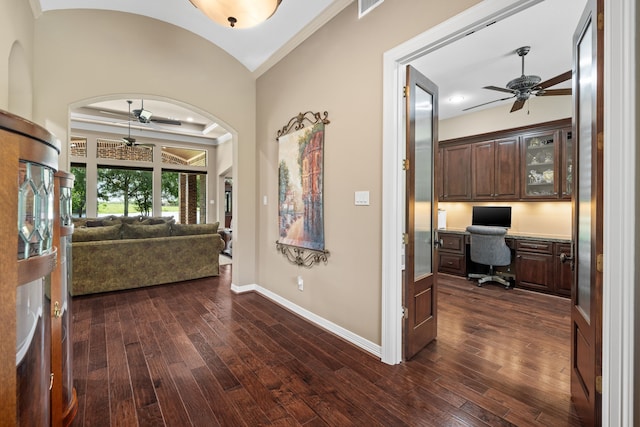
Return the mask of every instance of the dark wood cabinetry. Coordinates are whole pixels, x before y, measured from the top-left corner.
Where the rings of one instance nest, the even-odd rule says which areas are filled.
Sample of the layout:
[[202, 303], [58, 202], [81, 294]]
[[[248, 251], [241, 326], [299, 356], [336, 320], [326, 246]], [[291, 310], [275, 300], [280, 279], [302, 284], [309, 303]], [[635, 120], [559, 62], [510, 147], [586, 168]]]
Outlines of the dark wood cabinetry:
[[519, 287], [549, 293], [553, 293], [555, 288], [554, 283], [553, 243], [540, 240], [518, 240], [516, 243], [516, 255], [515, 259], [516, 277], [516, 286]]
[[[512, 278], [515, 271], [515, 287], [567, 297], [571, 295], [573, 277], [570, 262], [561, 263], [561, 254], [571, 255], [571, 242], [555, 241], [510, 235], [506, 240], [507, 244], [512, 249], [512, 262], [510, 266], [497, 269]], [[474, 265], [470, 260], [468, 254], [469, 237], [467, 233], [438, 230], [438, 236], [440, 243], [438, 267], [439, 272], [462, 276], [466, 276], [469, 272], [473, 272]]]
[[449, 140], [441, 142], [438, 166], [442, 169], [436, 173], [441, 182], [438, 192], [441, 201], [534, 200], [559, 200], [571, 198], [572, 175], [572, 136], [570, 119], [564, 119], [533, 126], [518, 128]]
[[507, 138], [498, 140], [476, 143], [472, 144], [472, 161], [471, 174], [472, 200], [509, 200], [518, 199], [520, 194], [519, 181], [519, 142], [517, 138]]
[[455, 145], [457, 146], [444, 147], [442, 151], [442, 161], [443, 169], [442, 178], [443, 192], [442, 201], [453, 200], [471, 200], [471, 183], [469, 171], [471, 170], [471, 146], [467, 145]]
[[464, 234], [439, 233], [439, 237], [441, 244], [439, 252], [439, 271], [462, 276], [466, 276], [466, 242]]
[[565, 128], [560, 131], [562, 144], [561, 145], [561, 175], [560, 187], [561, 191], [560, 196], [563, 199], [571, 199], [573, 184], [573, 140], [571, 128]]
[[563, 296], [570, 297], [573, 280], [573, 275], [572, 264], [568, 261], [563, 263], [560, 256], [564, 253], [567, 257], [571, 255], [571, 244], [567, 243], [556, 243], [554, 247], [555, 283], [555, 293]]

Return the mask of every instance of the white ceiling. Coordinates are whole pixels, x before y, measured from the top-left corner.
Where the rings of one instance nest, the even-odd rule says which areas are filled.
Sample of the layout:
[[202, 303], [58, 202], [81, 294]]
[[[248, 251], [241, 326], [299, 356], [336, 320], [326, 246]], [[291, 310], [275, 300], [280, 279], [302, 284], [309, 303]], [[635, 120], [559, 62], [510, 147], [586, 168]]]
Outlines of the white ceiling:
[[[412, 65], [432, 80], [439, 88], [440, 102], [439, 106], [440, 118], [444, 119], [464, 114], [462, 109], [509, 96], [502, 92], [483, 89], [487, 85], [505, 87], [506, 83], [521, 74], [521, 61], [514, 51], [521, 46], [531, 46], [531, 51], [525, 58], [525, 73], [538, 75], [544, 81], [572, 69], [572, 35], [587, 0], [545, 0], [538, 4], [443, 47], [413, 61]], [[212, 22], [186, 0], [39, 0], [42, 11], [76, 8], [119, 11], [147, 16], [174, 24], [196, 33], [227, 51], [252, 71], [257, 70], [258, 74], [309, 36], [316, 29], [355, 0], [320, 0], [306, 1], [284, 0], [274, 15], [264, 23], [249, 29], [226, 28]], [[183, 120], [183, 126], [164, 126], [168, 131], [207, 139], [223, 137], [227, 131], [219, 127], [206, 135], [202, 135], [202, 129], [214, 124], [206, 117], [183, 107], [156, 100], [145, 100], [145, 109], [152, 111], [155, 116]], [[114, 120], [100, 111], [128, 111], [125, 99], [102, 102], [72, 112], [72, 117], [86, 126], [94, 122], [122, 122], [122, 118]], [[504, 104], [512, 105], [512, 99], [471, 110], [475, 111]], [[455, 95], [464, 96], [463, 103], [454, 105], [448, 101]], [[535, 96], [527, 106], [515, 114], [526, 114], [527, 108], [535, 108]], [[146, 130], [162, 131], [163, 126], [157, 126], [153, 129], [146, 125]], [[570, 81], [551, 88], [570, 87]], [[379, 8], [371, 13], [383, 13], [384, 8]], [[134, 99], [134, 109], [141, 102]], [[188, 121], [188, 117], [193, 117], [193, 125]]]
[[[521, 59], [515, 52], [519, 47], [530, 46], [531, 50], [525, 57], [525, 75], [539, 75], [543, 82], [572, 69], [572, 42], [573, 34], [587, 0], [545, 0], [540, 3], [430, 53], [412, 62], [413, 66], [435, 83], [439, 89], [439, 114], [441, 119], [451, 118], [465, 113], [463, 109], [509, 96], [508, 93], [484, 89], [485, 86], [505, 87], [509, 81], [521, 75]], [[500, 105], [512, 105], [514, 100], [508, 100], [475, 108], [471, 112]], [[532, 97], [522, 110], [510, 114], [526, 114], [528, 108], [535, 108], [536, 98]], [[572, 82], [568, 81], [548, 89], [570, 88]], [[461, 103], [454, 104], [448, 100], [455, 96], [465, 97]]]

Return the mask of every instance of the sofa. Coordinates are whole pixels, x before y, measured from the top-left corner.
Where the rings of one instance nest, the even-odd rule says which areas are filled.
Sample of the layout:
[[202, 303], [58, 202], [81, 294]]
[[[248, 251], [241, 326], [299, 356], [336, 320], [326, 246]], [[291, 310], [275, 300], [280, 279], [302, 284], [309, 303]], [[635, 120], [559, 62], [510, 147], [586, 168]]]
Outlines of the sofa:
[[219, 255], [225, 244], [217, 232], [218, 224], [175, 224], [172, 219], [161, 218], [153, 219], [142, 217], [109, 217], [103, 218], [74, 220], [74, 232], [72, 238], [72, 296], [136, 288], [183, 281], [219, 275]]

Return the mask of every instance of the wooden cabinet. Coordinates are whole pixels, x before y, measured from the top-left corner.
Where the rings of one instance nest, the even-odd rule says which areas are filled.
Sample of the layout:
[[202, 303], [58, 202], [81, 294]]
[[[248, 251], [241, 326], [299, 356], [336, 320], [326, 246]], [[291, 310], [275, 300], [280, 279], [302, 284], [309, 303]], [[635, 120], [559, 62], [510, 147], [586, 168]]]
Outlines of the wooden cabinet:
[[561, 166], [560, 197], [563, 199], [571, 199], [572, 195], [573, 183], [573, 136], [571, 128], [566, 128], [561, 130], [560, 134], [561, 138]]
[[571, 255], [571, 243], [555, 243], [554, 246], [555, 284], [555, 293], [559, 295], [569, 297], [571, 296], [571, 292], [573, 280], [573, 273], [571, 261], [563, 262], [561, 260], [561, 255], [565, 253], [566, 257]]
[[[541, 239], [534, 239], [527, 237], [510, 236], [505, 240], [513, 254], [511, 265], [495, 269], [506, 277], [513, 278], [515, 273], [515, 287], [566, 297], [570, 297], [573, 279], [570, 262], [562, 263], [560, 259], [561, 254], [565, 253], [568, 257], [571, 253], [571, 242], [552, 241]], [[467, 233], [438, 230], [438, 237], [441, 243], [439, 251], [438, 264], [439, 272], [466, 277], [469, 271], [473, 272], [474, 265], [469, 258], [468, 253], [469, 238]]]
[[519, 179], [519, 138], [506, 138], [497, 140], [477, 143], [472, 144], [472, 180], [472, 200], [511, 200], [518, 199], [520, 194]]
[[442, 201], [454, 200], [458, 201], [463, 200], [471, 200], [471, 181], [470, 177], [471, 163], [471, 145], [456, 145], [443, 148], [442, 157], [443, 172], [442, 176], [443, 194]]
[[478, 201], [501, 200], [505, 201], [530, 200], [566, 200], [571, 198], [573, 172], [571, 119], [564, 119], [531, 126], [454, 139], [441, 142], [436, 167], [436, 183], [440, 201]]
[[543, 199], [558, 198], [559, 190], [559, 164], [560, 140], [558, 131], [549, 131], [529, 134], [522, 137], [522, 161], [523, 167], [521, 168], [522, 190], [521, 195], [523, 199]]
[[554, 293], [554, 270], [553, 243], [548, 241], [540, 240], [516, 240], [516, 255], [515, 259], [516, 277], [516, 286], [527, 289], [548, 293]]
[[438, 236], [441, 242], [441, 246], [439, 250], [439, 271], [456, 275], [466, 276], [466, 242], [464, 234], [454, 233], [439, 232]]

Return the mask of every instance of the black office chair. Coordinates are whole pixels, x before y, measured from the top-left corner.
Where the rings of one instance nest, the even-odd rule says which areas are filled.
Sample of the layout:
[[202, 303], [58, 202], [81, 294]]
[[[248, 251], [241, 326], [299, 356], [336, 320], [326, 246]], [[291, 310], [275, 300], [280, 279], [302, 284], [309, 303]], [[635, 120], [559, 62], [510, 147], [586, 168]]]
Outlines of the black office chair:
[[511, 282], [494, 273], [494, 266], [505, 266], [511, 264], [511, 252], [505, 241], [506, 229], [501, 227], [479, 226], [467, 226], [466, 230], [470, 233], [471, 240], [470, 245], [470, 257], [473, 262], [489, 266], [489, 274], [484, 274], [472, 273], [468, 275], [468, 279], [478, 279], [477, 285], [481, 287], [483, 283], [490, 282], [496, 282], [502, 284], [507, 290], [511, 286]]

